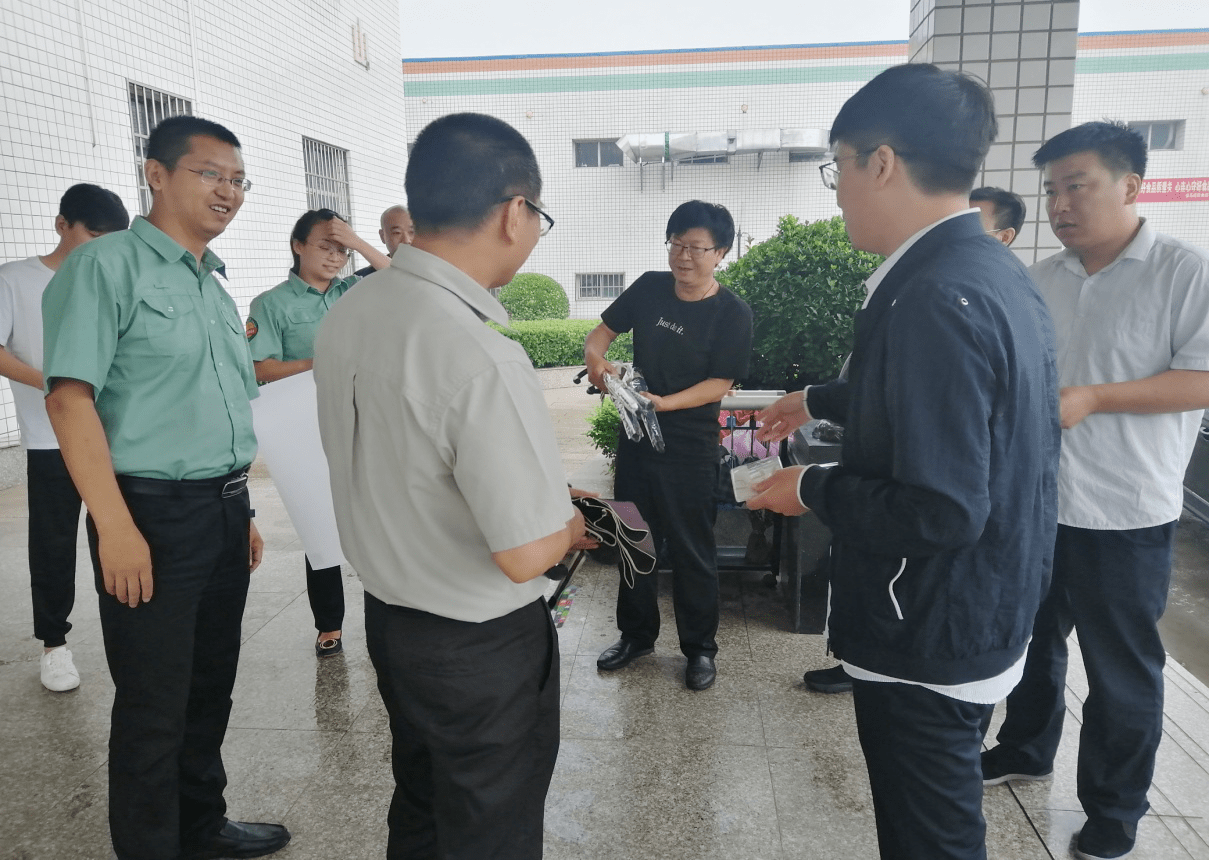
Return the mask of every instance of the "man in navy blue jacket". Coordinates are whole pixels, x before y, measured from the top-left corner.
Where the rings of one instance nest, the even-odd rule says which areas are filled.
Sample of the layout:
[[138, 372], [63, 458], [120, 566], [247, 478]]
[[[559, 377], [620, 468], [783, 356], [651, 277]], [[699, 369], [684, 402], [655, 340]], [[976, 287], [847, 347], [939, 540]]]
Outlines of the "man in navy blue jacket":
[[824, 183], [835, 190], [854, 247], [888, 257], [866, 284], [869, 297], [857, 317], [848, 377], [787, 395], [762, 414], [762, 438], [781, 439], [814, 416], [845, 424], [841, 466], [789, 467], [768, 480], [750, 506], [796, 515], [812, 509], [833, 532], [828, 644], [852, 677], [858, 731], [870, 778], [882, 858], [986, 858], [979, 757], [983, 719], [1020, 679], [1032, 623], [1049, 577], [1056, 524], [1056, 477], [1060, 435], [1053, 327], [1043, 301], [1023, 265], [984, 230], [967, 197], [997, 128], [990, 91], [971, 78], [923, 63], [886, 70], [847, 101], [831, 128], [835, 160], [821, 168]]

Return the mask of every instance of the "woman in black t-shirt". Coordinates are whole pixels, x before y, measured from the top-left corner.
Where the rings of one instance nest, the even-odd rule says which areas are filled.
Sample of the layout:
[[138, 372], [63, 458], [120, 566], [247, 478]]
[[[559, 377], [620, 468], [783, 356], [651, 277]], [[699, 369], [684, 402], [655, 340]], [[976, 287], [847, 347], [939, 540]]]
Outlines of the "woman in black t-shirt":
[[[619, 333], [633, 330], [635, 366], [645, 374], [667, 448], [657, 453], [646, 439], [634, 443], [622, 435], [617, 454], [615, 496], [635, 503], [669, 556], [673, 573], [673, 598], [681, 651], [687, 656], [686, 686], [703, 691], [714, 683], [719, 615], [715, 533], [719, 402], [736, 381], [747, 375], [753, 322], [749, 306], [719, 284], [713, 275], [734, 241], [734, 222], [725, 207], [694, 200], [679, 206], [669, 218], [666, 235], [671, 272], [645, 272], [604, 311], [601, 323], [586, 337], [585, 360], [592, 383], [603, 389], [603, 375], [616, 372], [604, 354]], [[656, 574], [637, 577], [634, 589], [620, 582], [617, 610], [621, 639], [599, 655], [598, 669], [615, 670], [652, 651], [659, 629]]]

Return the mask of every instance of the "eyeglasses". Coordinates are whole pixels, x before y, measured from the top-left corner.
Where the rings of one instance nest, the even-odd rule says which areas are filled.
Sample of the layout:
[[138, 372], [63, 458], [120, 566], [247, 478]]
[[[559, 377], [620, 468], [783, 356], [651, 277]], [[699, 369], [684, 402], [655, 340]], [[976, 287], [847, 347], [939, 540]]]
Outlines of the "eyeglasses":
[[545, 236], [551, 231], [555, 223], [552, 217], [536, 204], [521, 195], [515, 195], [502, 198], [497, 203], [505, 203], [510, 201], [519, 197], [524, 201], [525, 205], [544, 219], [545, 223], [540, 231], [539, 236]]
[[216, 187], [222, 184], [223, 182], [230, 183], [233, 189], [240, 192], [247, 192], [252, 188], [252, 184], [250, 180], [243, 178], [230, 178], [226, 177], [214, 170], [200, 170], [189, 168], [185, 169], [198, 175], [206, 186]]
[[347, 259], [352, 257], [354, 252], [341, 246], [334, 246], [326, 242], [311, 243], [307, 241], [307, 245], [315, 248], [327, 256], [337, 256], [343, 259]]
[[716, 250], [721, 246], [701, 247], [683, 244], [674, 240], [666, 240], [665, 244], [670, 257], [679, 257], [682, 253], [687, 252], [692, 260], [700, 260], [706, 252]]
[[820, 172], [822, 182], [827, 189], [832, 190], [837, 190], [839, 172], [836, 166], [838, 162], [867, 156], [878, 150], [876, 148], [837, 158], [818, 167]]

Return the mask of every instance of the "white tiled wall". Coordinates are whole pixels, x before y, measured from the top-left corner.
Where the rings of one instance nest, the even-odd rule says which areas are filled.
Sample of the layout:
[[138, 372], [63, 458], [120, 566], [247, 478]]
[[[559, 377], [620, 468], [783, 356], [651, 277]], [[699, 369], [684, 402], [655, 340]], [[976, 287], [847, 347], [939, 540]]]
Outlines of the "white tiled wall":
[[1028, 210], [1026, 221], [1011, 249], [1027, 264], [1053, 254], [1061, 246], [1048, 228], [1040, 192], [1040, 178], [1030, 158], [1046, 139], [1069, 127], [1075, 82], [1078, 2], [975, 0], [915, 0], [912, 7], [911, 58], [917, 62], [929, 62], [970, 73], [991, 85], [996, 105], [1000, 134], [988, 153], [979, 184], [1006, 188], [1023, 196]]
[[[161, 0], [155, 3], [121, 0], [82, 3], [59, 0], [0, 0], [0, 178], [0, 261], [47, 253], [56, 244], [53, 222], [61, 192], [75, 182], [93, 182], [117, 191], [133, 215], [138, 205], [127, 90], [128, 80], [192, 100], [194, 114], [225, 124], [241, 139], [248, 175], [255, 185], [231, 228], [211, 246], [228, 263], [229, 289], [244, 312], [253, 296], [283, 280], [291, 261], [287, 237], [296, 218], [306, 209], [301, 138], [308, 136], [350, 150], [351, 221], [359, 232], [376, 243], [379, 213], [403, 198], [406, 140], [397, 4], [391, 0], [346, 0], [336, 4], [282, 0]], [[7, 385], [0, 387], [0, 439], [15, 440], [16, 426]], [[353, 55], [353, 29], [358, 24], [367, 41], [368, 70]]]

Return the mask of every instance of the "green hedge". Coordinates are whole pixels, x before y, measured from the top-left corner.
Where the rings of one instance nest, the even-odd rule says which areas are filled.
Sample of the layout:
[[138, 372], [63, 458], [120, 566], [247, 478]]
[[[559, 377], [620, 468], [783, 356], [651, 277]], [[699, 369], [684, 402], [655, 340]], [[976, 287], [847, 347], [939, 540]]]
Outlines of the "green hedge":
[[804, 224], [792, 216], [781, 217], [776, 234], [718, 272], [717, 279], [749, 303], [753, 316], [753, 347], [749, 374], [744, 387], [794, 390], [833, 379], [851, 348], [855, 315], [865, 298], [864, 282], [880, 263], [882, 258], [853, 249], [840, 217]]
[[[583, 343], [589, 332], [599, 324], [599, 320], [547, 320], [513, 321], [508, 329], [491, 324], [495, 328], [522, 345], [535, 367], [583, 366]], [[632, 335], [626, 332], [616, 339], [607, 353], [608, 359], [616, 361], [632, 361]]]
[[511, 320], [515, 321], [532, 320], [566, 320], [569, 313], [569, 302], [566, 292], [558, 282], [545, 275], [534, 273], [516, 274], [513, 279], [499, 291], [498, 299], [508, 312]]

